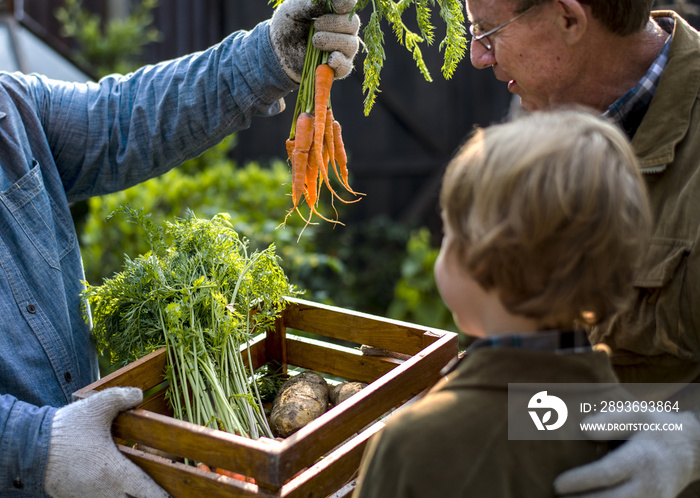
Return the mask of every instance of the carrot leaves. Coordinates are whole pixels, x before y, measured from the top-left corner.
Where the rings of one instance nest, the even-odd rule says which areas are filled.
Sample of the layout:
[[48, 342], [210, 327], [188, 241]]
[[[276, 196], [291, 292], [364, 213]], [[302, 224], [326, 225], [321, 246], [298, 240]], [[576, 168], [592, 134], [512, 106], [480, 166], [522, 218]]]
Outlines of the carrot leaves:
[[[363, 65], [364, 114], [368, 115], [376, 101], [379, 91], [380, 77], [386, 56], [384, 49], [385, 43], [382, 23], [386, 22], [396, 38], [412, 55], [418, 69], [426, 81], [433, 81], [425, 62], [421, 48], [423, 44], [432, 45], [435, 40], [435, 27], [432, 21], [433, 10], [437, 4], [440, 16], [445, 24], [445, 36], [439, 44], [439, 50], [444, 53], [441, 71], [446, 80], [452, 77], [459, 63], [467, 53], [467, 42], [463, 0], [359, 0], [350, 15], [358, 13], [371, 6], [371, 13], [366, 25], [362, 30], [362, 43], [365, 54]], [[413, 7], [417, 32], [409, 28], [402, 16]], [[285, 0], [268, 0], [275, 8]], [[313, 0], [320, 3], [328, 0]]]
[[99, 353], [109, 352], [112, 363], [125, 365], [161, 347], [168, 347], [166, 377], [170, 385], [167, 395], [177, 418], [255, 438], [271, 434], [253, 378], [254, 374], [244, 364], [251, 365], [248, 346], [253, 336], [273, 325], [275, 318], [284, 308], [284, 297], [296, 293], [281, 269], [273, 245], [262, 251], [250, 253], [245, 239], [239, 238], [226, 214], [219, 214], [210, 219], [198, 219], [191, 213], [185, 218], [158, 227], [143, 213], [126, 207], [120, 211], [146, 231], [151, 242], [151, 251], [134, 259], [127, 258], [121, 271], [98, 286], [85, 285], [84, 298], [91, 308], [94, 335]]
[[[370, 19], [362, 33], [366, 55], [363, 66], [364, 75], [363, 90], [365, 94], [364, 113], [368, 115], [375, 102], [379, 87], [380, 75], [385, 58], [383, 33], [381, 26], [382, 21], [387, 21], [397, 40], [411, 53], [419, 71], [428, 82], [433, 80], [425, 63], [421, 49], [421, 44], [433, 45], [435, 28], [431, 20], [433, 7], [437, 4], [440, 11], [440, 16], [446, 25], [446, 33], [438, 48], [444, 52], [444, 63], [441, 69], [443, 75], [447, 80], [453, 75], [459, 62], [465, 57], [467, 45], [463, 3], [459, 0], [401, 0], [397, 2], [392, 0], [359, 0], [354, 12], [362, 11], [371, 1], [372, 11]], [[410, 6], [414, 7], [418, 32], [412, 31], [403, 20], [403, 16]]]

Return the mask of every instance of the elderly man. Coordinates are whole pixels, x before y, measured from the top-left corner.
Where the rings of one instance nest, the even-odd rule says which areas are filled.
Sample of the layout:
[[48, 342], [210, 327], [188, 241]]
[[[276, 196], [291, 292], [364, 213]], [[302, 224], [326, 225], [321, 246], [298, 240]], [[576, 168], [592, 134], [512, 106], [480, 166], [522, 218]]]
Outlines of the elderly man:
[[[609, 345], [613, 364], [621, 382], [680, 383], [700, 381], [700, 182], [700, 109], [697, 104], [700, 93], [700, 35], [674, 12], [651, 12], [653, 0], [466, 0], [472, 37], [471, 62], [477, 68], [492, 68], [497, 79], [507, 83], [508, 90], [519, 97], [523, 110], [532, 111], [577, 104], [591, 107], [618, 123], [630, 137], [648, 187], [656, 227], [639, 266], [635, 307], [592, 332], [592, 341]], [[570, 474], [558, 482], [560, 491], [572, 492], [623, 481], [617, 491], [603, 496], [674, 496], [686, 483], [699, 477], [700, 441], [690, 441], [683, 452], [676, 443], [673, 450], [647, 441], [627, 444], [584, 472]], [[650, 469], [673, 468], [661, 477]]]

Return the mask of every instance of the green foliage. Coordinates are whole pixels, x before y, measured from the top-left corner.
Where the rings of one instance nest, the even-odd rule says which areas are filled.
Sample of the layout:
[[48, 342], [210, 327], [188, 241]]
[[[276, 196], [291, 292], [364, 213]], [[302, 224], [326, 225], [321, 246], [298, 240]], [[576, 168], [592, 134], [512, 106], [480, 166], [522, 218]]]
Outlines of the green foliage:
[[[149, 241], [150, 249], [134, 258], [126, 257], [122, 269], [98, 286], [88, 285], [84, 295], [92, 306], [93, 332], [99, 352], [109, 351], [114, 363], [125, 365], [163, 346], [167, 334], [197, 326], [210, 331], [226, 326], [221, 333], [234, 333], [239, 342], [249, 340], [252, 326], [265, 329], [284, 306], [283, 297], [296, 294], [279, 265], [274, 245], [249, 255], [248, 241], [239, 237], [227, 213], [220, 213], [209, 219], [199, 219], [190, 211], [186, 217], [156, 224], [148, 213], [124, 206], [111, 215], [135, 226], [139, 232], [145, 232], [144, 239]], [[192, 337], [175, 337], [170, 340], [191, 341]], [[247, 310], [255, 306], [258, 312], [249, 317]]]
[[366, 96], [364, 106], [366, 116], [369, 113], [375, 102], [379, 88], [381, 71], [386, 57], [384, 49], [384, 40], [383, 33], [380, 22], [380, 15], [374, 10], [371, 15], [368, 23], [364, 30], [365, 50], [367, 54], [363, 64], [364, 76], [362, 89]]
[[446, 35], [440, 44], [439, 49], [444, 52], [444, 63], [441, 70], [446, 79], [450, 79], [454, 73], [458, 64], [464, 57], [467, 51], [467, 43], [464, 13], [464, 5], [462, 1], [442, 0], [438, 0], [440, 7], [440, 15], [444, 21], [446, 26]]
[[[463, 9], [463, 3], [459, 0], [359, 0], [354, 12], [362, 11], [371, 1], [372, 11], [369, 21], [363, 30], [363, 48], [366, 54], [363, 66], [364, 75], [363, 88], [365, 95], [364, 113], [368, 115], [376, 100], [376, 96], [379, 90], [380, 75], [385, 58], [383, 32], [381, 26], [381, 21], [387, 21], [398, 41], [410, 51], [418, 69], [427, 82], [433, 80], [425, 63], [421, 49], [421, 44], [431, 45], [434, 41], [434, 26], [431, 21], [432, 10], [437, 2], [440, 12], [440, 16], [446, 24], [446, 34], [439, 46], [440, 50], [444, 50], [444, 63], [441, 70], [444, 77], [448, 79], [452, 76], [458, 64], [466, 54], [467, 43]], [[418, 33], [411, 30], [403, 20], [403, 15], [412, 4], [414, 8]]]
[[423, 228], [413, 232], [407, 246], [407, 252], [401, 268], [401, 277], [396, 286], [393, 301], [389, 307], [387, 313], [390, 317], [452, 331], [457, 331], [450, 311], [444, 303], [435, 284], [433, 268], [438, 255], [439, 250], [431, 245], [430, 234], [427, 229]]
[[200, 216], [209, 217], [221, 212], [227, 212], [235, 230], [249, 239], [251, 248], [260, 248], [275, 244], [288, 277], [300, 286], [304, 276], [323, 270], [336, 279], [343, 266], [336, 257], [314, 252], [316, 241], [322, 231], [328, 229], [322, 225], [309, 225], [299, 239], [304, 223], [298, 216], [290, 216], [283, 227], [279, 227], [290, 205], [289, 188], [291, 177], [288, 166], [283, 161], [277, 161], [265, 168], [253, 162], [239, 168], [226, 155], [235, 141], [231, 137], [199, 157], [186, 162], [181, 167], [124, 191], [89, 199], [89, 212], [80, 239], [87, 281], [97, 284], [120, 268], [125, 254], [133, 257], [149, 250], [149, 241], [136, 226], [118, 217], [107, 221], [109, 214], [125, 205], [150, 213], [154, 223], [159, 224], [168, 219], [185, 216], [188, 209]]
[[110, 353], [112, 362], [125, 365], [161, 347], [168, 347], [168, 365], [165, 376], [169, 382], [168, 396], [177, 418], [256, 438], [261, 434], [272, 437], [262, 406], [256, 382], [249, 382], [251, 375], [244, 365], [242, 354], [247, 350], [250, 365], [250, 351], [245, 347], [254, 335], [270, 328], [285, 306], [284, 297], [296, 294], [281, 268], [273, 245], [261, 251], [249, 252], [247, 242], [236, 233], [227, 214], [221, 212], [210, 219], [199, 219], [190, 212], [185, 218], [158, 224], [140, 210], [121, 208], [127, 220], [146, 232], [152, 249], [134, 259], [127, 258], [121, 271], [98, 286], [88, 286], [83, 295], [92, 309], [93, 331], [99, 353]]
[[[366, 55], [363, 65], [363, 93], [365, 93], [364, 112], [368, 115], [376, 100], [380, 82], [380, 76], [386, 57], [384, 49], [385, 44], [382, 21], [386, 21], [399, 42], [411, 53], [419, 71], [428, 82], [433, 80], [425, 63], [421, 48], [421, 44], [433, 45], [435, 26], [431, 22], [432, 10], [438, 4], [441, 19], [445, 22], [446, 28], [445, 38], [440, 42], [439, 50], [444, 51], [444, 61], [441, 71], [446, 80], [451, 78], [458, 64], [466, 55], [467, 43], [463, 1], [458, 0], [359, 0], [351, 14], [358, 13], [371, 4], [372, 10], [368, 21], [362, 32], [363, 46]], [[403, 20], [403, 15], [412, 5], [414, 9], [418, 33], [411, 30]], [[268, 0], [275, 8], [285, 0]]]
[[161, 33], [152, 25], [153, 21], [152, 11], [157, 5], [157, 0], [143, 0], [136, 5], [132, 13], [124, 19], [113, 19], [105, 24], [99, 15], [91, 13], [83, 8], [80, 0], [65, 0], [65, 5], [56, 10], [55, 15], [62, 26], [62, 36], [76, 39], [81, 49], [74, 55], [80, 62], [94, 68], [98, 77], [115, 72], [120, 73], [127, 73], [139, 67], [138, 60], [142, 52], [143, 47], [149, 43], [160, 41]]
[[394, 288], [401, 275], [401, 269], [410, 233], [410, 229], [386, 217], [376, 217], [360, 224], [353, 224], [325, 232], [328, 236], [319, 237], [316, 246], [318, 252], [336, 257], [343, 262], [344, 270], [341, 275], [333, 275], [326, 271], [316, 270], [315, 274], [308, 276], [315, 278], [302, 280], [308, 285], [314, 283], [314, 293], [329, 300], [338, 306], [384, 316], [394, 294]]

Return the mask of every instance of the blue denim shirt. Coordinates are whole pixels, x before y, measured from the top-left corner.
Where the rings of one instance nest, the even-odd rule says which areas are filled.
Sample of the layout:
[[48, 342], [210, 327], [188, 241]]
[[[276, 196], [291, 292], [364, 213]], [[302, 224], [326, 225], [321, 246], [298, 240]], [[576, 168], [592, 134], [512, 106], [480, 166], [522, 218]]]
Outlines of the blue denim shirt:
[[43, 476], [48, 454], [51, 424], [55, 410], [69, 402], [74, 391], [97, 379], [96, 356], [81, 306], [83, 270], [78, 244], [69, 209], [69, 202], [117, 191], [161, 174], [208, 149], [233, 132], [249, 127], [253, 116], [272, 116], [283, 109], [281, 98], [296, 86], [282, 70], [270, 46], [268, 25], [265, 21], [249, 32], [237, 32], [209, 50], [143, 69], [126, 76], [109, 76], [96, 83], [78, 84], [54, 81], [38, 76], [0, 73], [0, 496], [43, 495]]

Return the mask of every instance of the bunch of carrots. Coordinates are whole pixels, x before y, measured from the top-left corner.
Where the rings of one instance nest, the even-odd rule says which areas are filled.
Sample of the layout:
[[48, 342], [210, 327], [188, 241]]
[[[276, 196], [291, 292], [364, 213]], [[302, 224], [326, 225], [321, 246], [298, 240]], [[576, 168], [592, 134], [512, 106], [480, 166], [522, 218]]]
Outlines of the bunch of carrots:
[[[287, 152], [292, 169], [292, 198], [293, 204], [284, 220], [296, 210], [308, 226], [314, 214], [329, 222], [343, 224], [337, 220], [329, 219], [318, 211], [318, 201], [322, 185], [326, 186], [332, 195], [331, 199], [336, 198], [344, 203], [358, 202], [359, 198], [348, 200], [342, 198], [332, 187], [329, 178], [329, 164], [333, 169], [336, 177], [344, 189], [356, 197], [364, 195], [353, 190], [348, 183], [347, 157], [343, 141], [340, 123], [334, 118], [330, 101], [330, 93], [335, 74], [333, 69], [326, 63], [329, 54], [318, 50], [310, 43], [314, 33], [313, 25], [309, 34], [306, 56], [290, 136], [286, 143]], [[299, 208], [303, 197], [310, 208], [309, 218], [304, 217]]]

